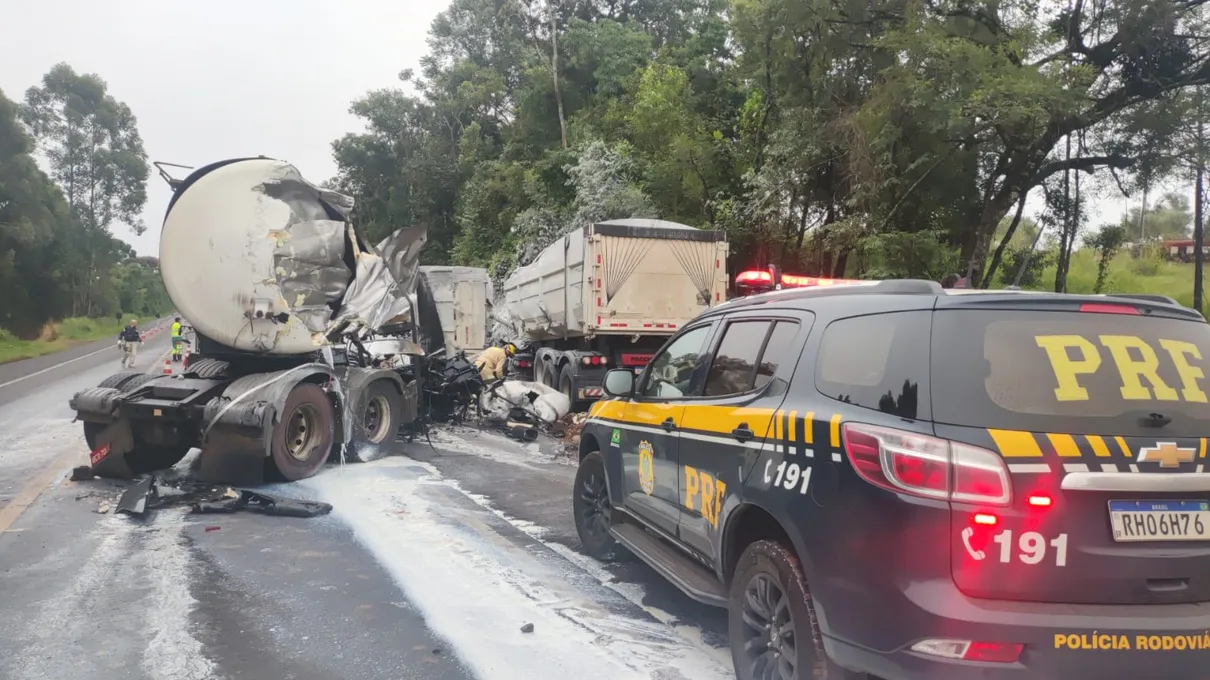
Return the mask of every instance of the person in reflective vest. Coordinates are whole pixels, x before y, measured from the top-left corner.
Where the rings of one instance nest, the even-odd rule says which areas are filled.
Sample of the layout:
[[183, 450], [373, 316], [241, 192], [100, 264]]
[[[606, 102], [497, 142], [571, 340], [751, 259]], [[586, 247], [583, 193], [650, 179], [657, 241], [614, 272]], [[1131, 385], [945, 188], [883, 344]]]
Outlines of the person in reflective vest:
[[172, 359], [173, 363], [182, 361], [182, 354], [183, 342], [181, 317], [176, 317], [171, 327], [172, 355]]
[[490, 382], [496, 379], [503, 378], [508, 358], [516, 353], [516, 346], [510, 343], [503, 347], [488, 347], [474, 359], [474, 365], [479, 369], [481, 378], [486, 382]]

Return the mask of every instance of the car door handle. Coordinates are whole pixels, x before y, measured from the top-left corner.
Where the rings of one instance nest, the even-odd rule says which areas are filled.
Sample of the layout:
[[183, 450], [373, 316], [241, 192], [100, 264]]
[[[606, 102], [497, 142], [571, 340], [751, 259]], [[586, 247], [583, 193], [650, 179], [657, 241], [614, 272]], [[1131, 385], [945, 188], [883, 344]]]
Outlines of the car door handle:
[[676, 425], [674, 420], [672, 417], [668, 417], [661, 425], [663, 429], [670, 432], [675, 429]]
[[737, 428], [733, 429], [731, 433], [733, 437], [741, 443], [745, 443], [755, 437], [755, 433], [750, 429], [747, 423], [741, 423]]

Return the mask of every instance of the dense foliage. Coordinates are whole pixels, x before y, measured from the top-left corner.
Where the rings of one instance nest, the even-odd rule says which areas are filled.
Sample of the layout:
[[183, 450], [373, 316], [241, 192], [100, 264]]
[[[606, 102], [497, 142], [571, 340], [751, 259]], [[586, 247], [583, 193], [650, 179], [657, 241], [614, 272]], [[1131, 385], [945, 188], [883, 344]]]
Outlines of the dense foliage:
[[[138, 258], [131, 247], [110, 233], [118, 223], [142, 231], [138, 216], [146, 202], [147, 160], [132, 111], [107, 93], [105, 83], [95, 75], [80, 75], [62, 63], [46, 74], [40, 86], [30, 88], [21, 106], [0, 93], [0, 292], [0, 328], [22, 337], [37, 337], [48, 320], [79, 316], [110, 317], [124, 313], [146, 316], [166, 312], [171, 305], [161, 282], [156, 258]], [[51, 176], [40, 170], [33, 154], [43, 152]]]
[[1144, 196], [1149, 186], [1202, 163], [1200, 86], [1210, 81], [1204, 3], [1196, 0], [998, 0], [562, 0], [454, 0], [430, 27], [429, 52], [419, 72], [403, 71], [401, 87], [370, 92], [351, 106], [367, 130], [333, 142], [339, 173], [331, 182], [358, 197], [357, 217], [374, 237], [419, 221], [431, 228], [426, 261], [488, 266], [501, 276], [560, 234], [598, 217], [647, 215], [729, 232], [733, 267], [778, 263], [791, 272], [856, 276], [940, 276], [958, 270], [978, 281], [1021, 260], [1013, 248], [1027, 195], [1046, 199], [1044, 257], [1057, 262], [1055, 287], [1063, 289], [1073, 246], [1082, 241], [1090, 201], [1099, 187]]

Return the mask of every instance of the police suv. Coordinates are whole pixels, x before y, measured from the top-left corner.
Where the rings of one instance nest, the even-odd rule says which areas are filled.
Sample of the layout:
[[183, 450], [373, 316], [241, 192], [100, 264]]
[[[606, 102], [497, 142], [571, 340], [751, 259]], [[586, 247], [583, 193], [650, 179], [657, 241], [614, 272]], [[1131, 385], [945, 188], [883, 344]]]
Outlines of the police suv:
[[1210, 328], [1200, 314], [1159, 296], [1093, 296], [943, 289], [931, 281], [887, 281], [868, 284], [778, 291], [730, 301], [705, 313], [670, 339], [639, 376], [626, 369], [612, 371], [583, 431], [573, 507], [584, 551], [602, 560], [632, 552], [695, 600], [728, 608], [731, 651], [738, 678], [933, 680], [1088, 679], [1207, 680], [1210, 676], [1210, 475], [1208, 464]]

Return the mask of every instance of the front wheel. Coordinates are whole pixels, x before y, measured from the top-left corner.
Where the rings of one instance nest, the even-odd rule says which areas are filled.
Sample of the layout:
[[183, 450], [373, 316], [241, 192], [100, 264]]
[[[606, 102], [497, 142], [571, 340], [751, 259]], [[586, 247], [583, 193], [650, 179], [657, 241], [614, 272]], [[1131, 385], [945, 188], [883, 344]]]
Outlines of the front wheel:
[[332, 451], [334, 436], [334, 409], [325, 392], [317, 385], [310, 383], [300, 383], [293, 388], [285, 402], [281, 415], [271, 434], [271, 460], [277, 471], [286, 481], [296, 481], [313, 476], [324, 464]]
[[792, 551], [777, 542], [762, 540], [751, 543], [741, 555], [731, 582], [729, 597], [729, 639], [737, 680], [861, 680], [867, 676], [842, 669], [828, 659], [824, 650], [812, 599], [799, 561]]
[[603, 561], [612, 561], [620, 558], [622, 549], [609, 532], [612, 521], [612, 505], [609, 497], [603, 458], [600, 452], [594, 450], [583, 458], [578, 469], [573, 488], [573, 509], [575, 525], [584, 552], [591, 557]]

